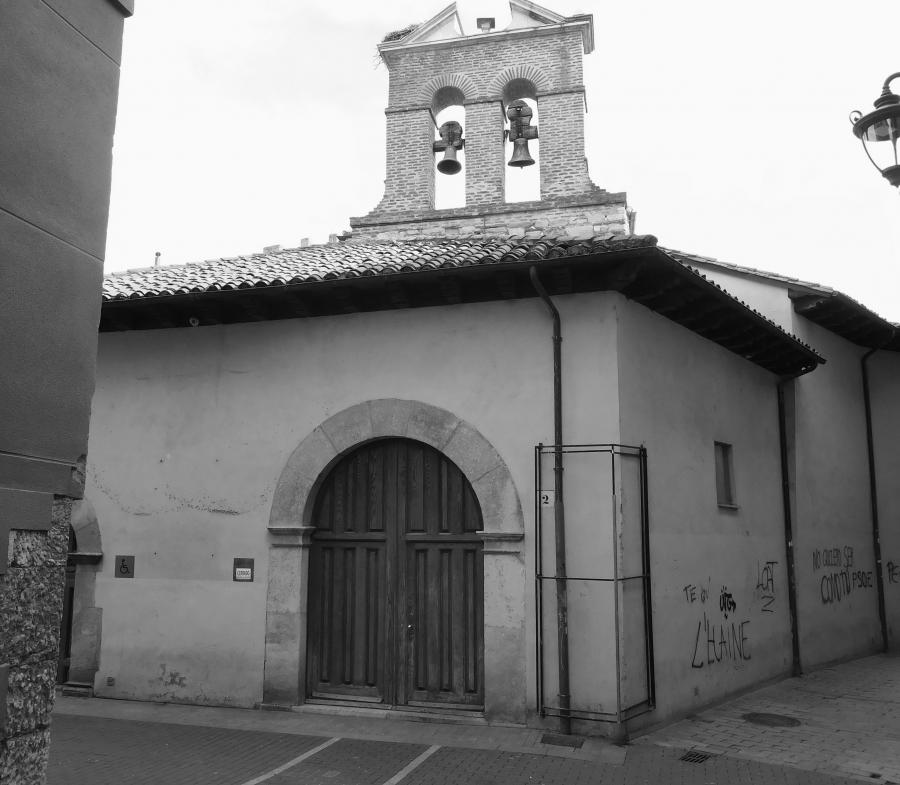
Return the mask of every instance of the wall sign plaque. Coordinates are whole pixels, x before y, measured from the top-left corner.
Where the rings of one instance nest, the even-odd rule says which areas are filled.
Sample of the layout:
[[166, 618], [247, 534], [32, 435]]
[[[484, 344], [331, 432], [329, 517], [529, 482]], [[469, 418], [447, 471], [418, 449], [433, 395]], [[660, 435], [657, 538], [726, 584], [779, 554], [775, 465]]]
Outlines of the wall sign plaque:
[[233, 567], [233, 581], [238, 582], [254, 582], [254, 559], [250, 558], [234, 558]]

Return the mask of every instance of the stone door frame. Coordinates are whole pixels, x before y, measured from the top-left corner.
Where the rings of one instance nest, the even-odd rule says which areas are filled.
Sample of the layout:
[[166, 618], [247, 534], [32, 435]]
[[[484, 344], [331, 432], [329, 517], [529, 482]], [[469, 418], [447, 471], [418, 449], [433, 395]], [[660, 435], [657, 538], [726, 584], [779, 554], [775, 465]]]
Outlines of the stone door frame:
[[268, 527], [269, 546], [263, 702], [270, 705], [298, 705], [305, 700], [308, 561], [314, 503], [318, 487], [338, 460], [355, 447], [375, 439], [395, 437], [413, 439], [434, 447], [457, 465], [472, 486], [482, 511], [484, 548], [484, 637], [485, 715], [491, 719], [524, 723], [526, 714], [526, 674], [524, 528], [521, 503], [508, 467], [493, 446], [472, 426], [446, 410], [422, 402], [397, 399], [377, 399], [354, 405], [328, 418], [303, 439], [288, 459], [276, 485]]
[[88, 499], [74, 501], [71, 516], [71, 526], [74, 531], [77, 550], [67, 555], [67, 560], [76, 565], [74, 597], [72, 615], [71, 652], [67, 684], [93, 690], [95, 675], [99, 669], [100, 651], [102, 631], [102, 609], [95, 606], [96, 577], [101, 568], [103, 554], [99, 522], [93, 506]]

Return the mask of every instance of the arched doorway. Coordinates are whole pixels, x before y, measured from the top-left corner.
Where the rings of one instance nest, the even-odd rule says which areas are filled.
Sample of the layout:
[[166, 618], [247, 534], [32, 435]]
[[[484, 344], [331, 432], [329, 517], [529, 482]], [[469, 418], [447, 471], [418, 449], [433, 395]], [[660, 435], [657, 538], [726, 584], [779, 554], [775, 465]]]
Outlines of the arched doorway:
[[73, 619], [77, 563], [71, 556], [77, 552], [76, 534], [74, 529], [70, 524], [69, 531], [62, 614], [61, 619], [56, 683], [63, 684], [69, 680], [71, 659]]
[[309, 697], [374, 702], [390, 705], [482, 707], [484, 702], [482, 515], [474, 491], [460, 469], [434, 447], [403, 437], [368, 442], [338, 460], [318, 489], [312, 522], [315, 527], [310, 550], [306, 689]]

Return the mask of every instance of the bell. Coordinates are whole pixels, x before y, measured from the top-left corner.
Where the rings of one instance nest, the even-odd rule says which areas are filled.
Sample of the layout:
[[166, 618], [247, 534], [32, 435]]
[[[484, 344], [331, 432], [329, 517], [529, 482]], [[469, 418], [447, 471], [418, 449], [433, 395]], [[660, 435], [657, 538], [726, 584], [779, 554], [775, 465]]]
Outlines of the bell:
[[458, 173], [462, 167], [461, 163], [457, 159], [457, 152], [455, 146], [449, 145], [444, 149], [444, 157], [437, 165], [437, 169], [440, 173], [450, 175]]
[[528, 140], [522, 136], [513, 140], [514, 149], [511, 158], [508, 163], [508, 166], [521, 168], [522, 167], [533, 165], [536, 161], [530, 156], [528, 145]]

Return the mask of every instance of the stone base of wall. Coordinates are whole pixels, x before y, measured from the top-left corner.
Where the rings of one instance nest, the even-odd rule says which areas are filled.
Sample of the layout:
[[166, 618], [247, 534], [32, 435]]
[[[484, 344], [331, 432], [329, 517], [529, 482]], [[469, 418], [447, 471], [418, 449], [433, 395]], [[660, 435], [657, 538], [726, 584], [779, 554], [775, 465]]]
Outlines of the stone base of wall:
[[49, 728], [44, 728], [22, 735], [0, 741], [0, 782], [12, 785], [44, 785], [49, 752], [50, 734]]
[[18, 785], [40, 785], [44, 782], [49, 745], [49, 724], [54, 698], [68, 535], [73, 499], [58, 496], [53, 500], [51, 529], [47, 532], [14, 530], [10, 533], [9, 565], [5, 574], [0, 574], [0, 667], [0, 699], [0, 783], [14, 783]]
[[606, 237], [629, 234], [626, 198], [624, 193], [610, 193], [599, 190], [580, 195], [539, 201], [413, 212], [373, 212], [366, 216], [350, 219], [353, 239], [390, 240], [454, 238], [463, 237], [552, 237], [580, 239], [597, 236]]

